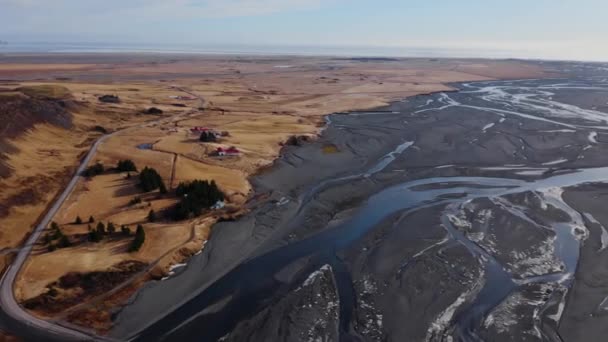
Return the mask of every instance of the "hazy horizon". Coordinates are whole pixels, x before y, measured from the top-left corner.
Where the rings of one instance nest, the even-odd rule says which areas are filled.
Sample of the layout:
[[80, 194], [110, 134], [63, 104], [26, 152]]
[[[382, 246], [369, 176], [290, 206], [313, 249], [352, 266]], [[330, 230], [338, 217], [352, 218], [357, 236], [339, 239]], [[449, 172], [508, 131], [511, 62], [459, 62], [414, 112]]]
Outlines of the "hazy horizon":
[[0, 0], [0, 40], [9, 41], [9, 45], [0, 45], [0, 51], [35, 52], [48, 48], [48, 52], [111, 51], [146, 51], [218, 53], [259, 53], [363, 55], [370, 56], [515, 58], [608, 61], [608, 46], [604, 43], [608, 28], [608, 22], [602, 17], [608, 10], [608, 3], [598, 0], [573, 0], [551, 1], [547, 0], [496, 2], [470, 0], [465, 3], [446, 0], [421, 1], [405, 0], [386, 0], [373, 2], [358, 0], [180, 0], [169, 3], [161, 0], [137, 0], [126, 3], [112, 0], [102, 2], [92, 1], [60, 0], [52, 2], [37, 0]]

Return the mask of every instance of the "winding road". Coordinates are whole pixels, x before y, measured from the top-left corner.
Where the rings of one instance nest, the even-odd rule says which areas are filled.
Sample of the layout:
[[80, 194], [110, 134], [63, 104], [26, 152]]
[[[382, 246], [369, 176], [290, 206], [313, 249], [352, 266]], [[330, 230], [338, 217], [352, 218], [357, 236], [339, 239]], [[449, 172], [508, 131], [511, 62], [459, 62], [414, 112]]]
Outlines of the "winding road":
[[[111, 339], [99, 337], [92, 331], [86, 331], [73, 326], [62, 325], [35, 317], [27, 312], [16, 300], [14, 294], [14, 285], [19, 273], [39, 238], [63, 204], [73, 191], [80, 179], [80, 176], [95, 155], [100, 145], [115, 134], [134, 128], [151, 126], [164, 121], [171, 121], [183, 116], [194, 114], [197, 110], [193, 110], [170, 117], [165, 117], [139, 125], [122, 129], [100, 137], [92, 146], [86, 156], [84, 157], [69, 183], [37, 225], [21, 249], [19, 249], [13, 262], [6, 270], [0, 281], [0, 327], [10, 331], [16, 331], [33, 340], [58, 341], [111, 341]], [[204, 99], [200, 96], [177, 86], [176, 89], [195, 96], [204, 104]]]
[[97, 149], [103, 142], [117, 132], [103, 136], [98, 139], [93, 145], [83, 160], [65, 189], [60, 195], [36, 227], [21, 250], [17, 254], [13, 262], [8, 268], [0, 281], [0, 321], [3, 326], [9, 327], [11, 331], [29, 332], [33, 337], [66, 341], [77, 341], [100, 340], [92, 334], [48, 322], [31, 315], [18, 304], [15, 298], [13, 290], [16, 279], [22, 267], [32, 250], [36, 242], [64, 202], [73, 191], [80, 178], [80, 176], [96, 153]]

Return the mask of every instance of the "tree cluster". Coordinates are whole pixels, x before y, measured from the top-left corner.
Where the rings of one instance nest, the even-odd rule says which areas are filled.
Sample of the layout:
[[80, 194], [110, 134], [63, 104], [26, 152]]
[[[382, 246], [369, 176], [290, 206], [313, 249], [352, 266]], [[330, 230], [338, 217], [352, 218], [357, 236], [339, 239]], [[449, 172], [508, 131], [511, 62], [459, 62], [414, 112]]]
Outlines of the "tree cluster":
[[181, 198], [180, 202], [175, 205], [173, 212], [173, 218], [176, 220], [186, 219], [192, 216], [197, 216], [201, 214], [203, 209], [209, 208], [219, 201], [224, 200], [224, 195], [213, 180], [211, 182], [204, 180], [195, 180], [191, 182], [180, 183], [176, 190], [176, 195]]
[[215, 133], [206, 131], [203, 131], [200, 136], [199, 140], [202, 142], [216, 142], [217, 140]]
[[155, 169], [146, 167], [140, 172], [139, 177], [140, 181], [139, 185], [144, 192], [149, 192], [154, 190], [159, 189], [162, 194], [166, 193], [167, 191], [161, 177]]
[[[45, 241], [48, 245], [48, 250], [51, 252], [59, 248], [66, 248], [72, 246], [72, 242], [70, 240], [61, 230], [59, 226], [56, 222], [51, 222], [51, 232], [45, 235]], [[54, 241], [58, 241], [55, 244]]]
[[[88, 237], [89, 241], [96, 243], [100, 242], [107, 236], [114, 236], [118, 233], [115, 224], [109, 221], [106, 226], [102, 222], [98, 222], [94, 230], [89, 223], [89, 230]], [[130, 236], [131, 232], [130, 228], [126, 225], [121, 225], [120, 234], [124, 236]]]
[[137, 171], [137, 169], [135, 163], [131, 160], [120, 160], [117, 165], [116, 170], [119, 172], [129, 172], [133, 171], [133, 172]]
[[84, 170], [83, 175], [83, 176], [88, 177], [93, 177], [102, 174], [104, 171], [104, 167], [101, 163], [97, 162], [96, 164], [90, 166]]
[[129, 248], [129, 252], [135, 252], [140, 250], [145, 241], [145, 232], [142, 225], [140, 225], [142, 224], [138, 225], [136, 231], [135, 236]]

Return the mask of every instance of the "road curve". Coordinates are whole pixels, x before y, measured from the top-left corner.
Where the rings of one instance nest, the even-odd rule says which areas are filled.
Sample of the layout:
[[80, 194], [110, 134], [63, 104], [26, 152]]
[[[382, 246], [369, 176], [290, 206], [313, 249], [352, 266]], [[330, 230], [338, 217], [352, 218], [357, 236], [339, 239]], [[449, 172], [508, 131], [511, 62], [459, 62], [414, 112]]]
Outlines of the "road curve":
[[81, 174], [85, 169], [95, 154], [99, 145], [114, 134], [114, 133], [99, 138], [90, 149], [67, 186], [39, 223], [0, 280], [0, 322], [10, 330], [22, 332], [36, 339], [68, 341], [83, 341], [102, 340], [95, 335], [54, 324], [32, 316], [17, 303], [13, 291], [15, 281], [22, 267], [37, 241], [59, 209], [72, 192], [77, 184]]
[[[135, 127], [130, 127], [100, 137], [92, 146], [74, 174], [67, 186], [47, 212], [19, 251], [17, 255], [0, 280], [0, 328], [19, 333], [27, 340], [42, 341], [112, 341], [111, 339], [98, 336], [93, 332], [80, 331], [75, 327], [68, 327], [40, 319], [31, 315], [20, 306], [15, 299], [13, 290], [16, 279], [20, 271], [36, 243], [44, 231], [63, 204], [73, 191], [80, 178], [80, 176], [95, 155], [99, 146], [109, 138], [118, 133]], [[136, 127], [149, 127], [164, 121], [170, 121], [197, 113], [194, 109], [185, 113], [170, 117], [165, 117], [138, 125]], [[204, 99], [199, 95], [178, 87], [177, 89], [197, 97], [204, 103]]]

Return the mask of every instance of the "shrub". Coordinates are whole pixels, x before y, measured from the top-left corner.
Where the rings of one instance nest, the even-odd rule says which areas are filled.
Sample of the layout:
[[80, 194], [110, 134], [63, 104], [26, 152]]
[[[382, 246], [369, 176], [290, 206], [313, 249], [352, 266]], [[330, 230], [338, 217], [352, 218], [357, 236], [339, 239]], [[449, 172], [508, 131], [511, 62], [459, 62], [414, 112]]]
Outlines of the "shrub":
[[151, 209], [148, 214], [147, 218], [149, 222], [155, 222], [157, 218], [156, 217], [155, 211], [152, 209]]
[[163, 114], [163, 110], [160, 109], [155, 107], [152, 107], [148, 109], [143, 113], [148, 114], [153, 114], [151, 115], [159, 114]]
[[122, 172], [129, 172], [133, 171], [133, 172], [137, 171], [137, 169], [135, 163], [131, 160], [120, 160], [117, 165], [117, 171]]
[[78, 224], [82, 224], [83, 222], [81, 218], [79, 217], [81, 216], [77, 216], [74, 223], [80, 225]]
[[130, 236], [131, 235], [131, 231], [129, 227], [125, 225], [122, 225], [121, 227], [121, 231], [122, 235], [126, 236]]
[[101, 163], [97, 162], [97, 163], [93, 165], [88, 167], [83, 173], [83, 176], [88, 177], [93, 177], [102, 174], [104, 171], [104, 167]]
[[129, 201], [129, 206], [131, 206], [142, 203], [142, 199], [138, 196], [137, 196], [133, 198]]
[[212, 132], [207, 132], [205, 131], [201, 133], [199, 140], [202, 142], [214, 142], [217, 140], [216, 135]]
[[102, 126], [97, 125], [95, 126], [94, 126], [92, 130], [98, 132], [105, 134], [108, 134], [107, 129], [106, 129]]
[[58, 248], [66, 248], [72, 246], [72, 244], [68, 237], [66, 235], [62, 235], [57, 245]]
[[93, 217], [94, 216], [90, 216], [88, 222], [90, 223], [94, 223], [95, 221]]

